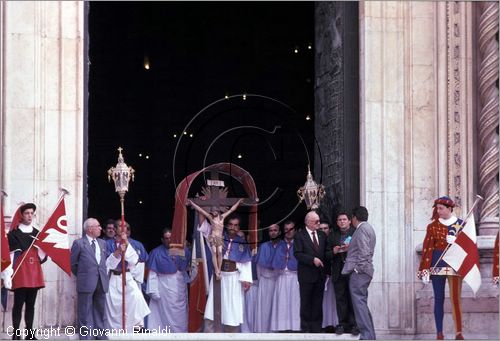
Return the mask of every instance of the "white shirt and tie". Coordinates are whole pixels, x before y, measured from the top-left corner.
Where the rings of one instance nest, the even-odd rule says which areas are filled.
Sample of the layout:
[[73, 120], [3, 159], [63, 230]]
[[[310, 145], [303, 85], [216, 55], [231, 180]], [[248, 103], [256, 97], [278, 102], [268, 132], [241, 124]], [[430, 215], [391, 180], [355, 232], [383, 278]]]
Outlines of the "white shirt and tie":
[[316, 230], [312, 230], [308, 227], [306, 225], [306, 230], [308, 233], [313, 243], [313, 245], [319, 249], [319, 242], [317, 238], [317, 232]]
[[95, 255], [96, 260], [98, 264], [100, 263], [101, 251], [99, 245], [99, 244], [96, 239], [91, 237], [88, 235], [86, 235], [87, 238], [92, 249], [94, 249]]

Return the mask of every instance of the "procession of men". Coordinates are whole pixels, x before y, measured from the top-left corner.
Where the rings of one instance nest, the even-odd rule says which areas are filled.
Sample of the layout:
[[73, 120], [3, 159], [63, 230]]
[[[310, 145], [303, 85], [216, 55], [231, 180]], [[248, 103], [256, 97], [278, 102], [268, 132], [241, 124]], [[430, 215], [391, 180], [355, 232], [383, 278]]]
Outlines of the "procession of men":
[[[374, 322], [367, 303], [368, 289], [374, 275], [373, 258], [376, 242], [376, 231], [368, 222], [368, 210], [362, 206], [355, 207], [351, 212], [341, 209], [335, 212], [335, 222], [332, 226], [314, 210], [308, 211], [302, 223], [287, 219], [282, 225], [272, 224], [264, 229], [268, 237], [252, 249], [241, 216], [236, 212], [243, 199], [238, 199], [231, 208], [212, 206], [209, 212], [192, 201], [188, 202], [199, 216], [196, 228], [214, 251], [220, 246], [220, 263], [218, 257], [205, 256], [207, 263], [213, 262], [206, 306], [203, 313], [204, 323], [198, 332], [239, 332], [262, 333], [285, 332], [353, 334], [363, 339], [376, 339]], [[83, 237], [74, 241], [71, 250], [71, 271], [76, 277], [78, 298], [77, 321], [80, 339], [102, 338], [83, 331], [124, 329], [128, 332], [188, 333], [190, 284], [197, 275], [191, 265], [193, 249], [186, 246], [181, 250], [172, 248], [172, 229], [164, 228], [159, 235], [161, 244], [148, 253], [141, 242], [131, 238], [131, 225], [123, 220], [108, 221], [104, 230], [96, 218], [87, 218], [83, 224]], [[21, 221], [8, 235], [14, 273], [11, 265], [2, 272], [3, 285], [14, 292], [13, 320], [15, 324], [13, 338], [35, 339], [33, 320], [36, 292], [44, 287], [41, 264], [48, 258], [41, 248], [29, 249], [30, 239], [25, 237], [38, 231], [32, 226], [35, 204], [29, 203], [20, 207]], [[461, 327], [460, 292], [462, 277], [437, 255], [456, 242], [456, 236], [465, 223], [451, 215], [455, 203], [445, 195], [435, 200], [433, 217], [424, 242], [424, 253], [418, 275], [425, 282], [433, 281], [436, 302], [435, 307], [437, 339], [443, 339], [443, 317], [444, 281], [448, 278], [456, 309], [456, 339], [463, 339]], [[20, 333], [21, 312], [24, 303], [27, 334]], [[38, 261], [23, 263], [21, 257], [26, 250]], [[220, 283], [219, 296], [215, 290], [216, 280]], [[221, 331], [214, 323], [220, 317]], [[10, 281], [20, 268], [19, 276]], [[222, 301], [217, 309], [216, 298]], [[453, 286], [456, 281], [459, 286], [457, 291]], [[214, 231], [221, 234], [215, 238]]]

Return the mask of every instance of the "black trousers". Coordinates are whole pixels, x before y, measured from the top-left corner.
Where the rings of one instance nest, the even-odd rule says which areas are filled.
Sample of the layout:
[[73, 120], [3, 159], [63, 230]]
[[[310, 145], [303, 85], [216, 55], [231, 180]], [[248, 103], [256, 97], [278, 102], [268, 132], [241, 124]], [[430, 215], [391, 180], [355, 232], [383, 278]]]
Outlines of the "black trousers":
[[14, 300], [12, 313], [12, 317], [14, 332], [19, 329], [22, 313], [23, 306], [25, 305], [25, 313], [24, 317], [25, 321], [26, 329], [31, 330], [33, 329], [34, 311], [38, 288], [20, 288], [14, 290]]
[[350, 292], [349, 289], [349, 276], [341, 276], [337, 280], [333, 282], [334, 289], [336, 301], [337, 312], [339, 324], [343, 326], [346, 332], [350, 332], [352, 327], [356, 325]]
[[322, 325], [323, 313], [322, 308], [324, 289], [324, 279], [311, 283], [307, 283], [299, 281], [300, 301], [300, 310], [301, 328], [302, 332], [311, 333], [322, 333]]

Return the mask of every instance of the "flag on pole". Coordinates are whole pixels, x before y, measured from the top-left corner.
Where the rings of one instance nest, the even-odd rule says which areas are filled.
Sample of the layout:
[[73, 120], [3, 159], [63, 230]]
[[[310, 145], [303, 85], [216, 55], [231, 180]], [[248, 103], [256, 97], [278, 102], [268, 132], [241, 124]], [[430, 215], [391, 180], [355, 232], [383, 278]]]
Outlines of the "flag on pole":
[[70, 249], [69, 248], [69, 235], [67, 229], [67, 222], [64, 199], [64, 195], [57, 204], [56, 208], [39, 234], [37, 239], [34, 244], [34, 245], [39, 247], [65, 272], [71, 277]]
[[12, 218], [11, 224], [10, 225], [9, 232], [15, 229], [17, 229], [22, 220], [22, 215], [20, 210], [21, 208], [25, 203], [23, 202], [21, 202], [15, 212]]
[[443, 257], [443, 260], [453, 268], [471, 288], [475, 295], [479, 289], [481, 282], [481, 276], [479, 270], [479, 254], [477, 246], [476, 226], [475, 225], [474, 215], [471, 215], [465, 225], [457, 235], [455, 242], [451, 245], [446, 253]]
[[5, 221], [4, 219], [3, 204], [0, 209], [0, 217], [1, 239], [1, 270], [2, 272], [9, 266], [11, 262], [10, 255], [10, 251], [8, 242], [5, 230]]
[[[6, 229], [5, 222], [4, 218], [3, 205], [1, 205], [0, 210], [0, 218], [1, 240], [1, 269], [2, 273], [11, 264], [10, 251], [8, 242], [5, 229]], [[2, 285], [1, 292], [1, 296], [0, 300], [4, 312], [6, 311], [8, 294], [7, 288]]]
[[[203, 237], [197, 230], [199, 222], [197, 213], [195, 213], [194, 220], [193, 235], [192, 242], [193, 246], [191, 266], [196, 266], [196, 274], [190, 284], [188, 330], [190, 332], [199, 332], [202, 330], [204, 314], [208, 290], [207, 290], [205, 282], [205, 276], [213, 271], [211, 267], [212, 261], [206, 262], [206, 259], [211, 260], [211, 255], [209, 247], [204, 244], [202, 239]], [[208, 256], [203, 256], [203, 247]]]

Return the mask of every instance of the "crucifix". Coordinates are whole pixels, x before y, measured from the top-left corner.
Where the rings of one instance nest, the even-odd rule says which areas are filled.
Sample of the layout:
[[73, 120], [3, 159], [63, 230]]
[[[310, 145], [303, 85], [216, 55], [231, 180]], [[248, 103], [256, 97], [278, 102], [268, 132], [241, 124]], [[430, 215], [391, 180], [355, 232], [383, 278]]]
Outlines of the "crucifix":
[[243, 201], [247, 204], [253, 204], [254, 200], [246, 198], [227, 198], [228, 191], [223, 181], [219, 179], [217, 170], [211, 171], [211, 179], [207, 179], [207, 186], [202, 188], [202, 192], [203, 196], [194, 198], [188, 198], [188, 202], [195, 210], [206, 218], [212, 226], [212, 230], [208, 239], [212, 253], [212, 258], [215, 275], [213, 279], [214, 313], [214, 332], [222, 332], [221, 315], [221, 279], [220, 275], [222, 259], [222, 251], [224, 243], [223, 236], [224, 219], [238, 207]]

